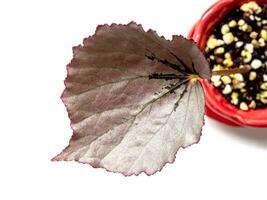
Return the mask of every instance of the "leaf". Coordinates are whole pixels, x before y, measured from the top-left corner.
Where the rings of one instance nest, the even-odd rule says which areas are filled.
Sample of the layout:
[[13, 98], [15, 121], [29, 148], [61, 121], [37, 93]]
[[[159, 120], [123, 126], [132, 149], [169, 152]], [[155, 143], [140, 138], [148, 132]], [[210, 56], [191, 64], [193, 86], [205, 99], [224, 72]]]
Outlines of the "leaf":
[[207, 79], [211, 77], [207, 61], [194, 42], [188, 40], [180, 36], [174, 36], [171, 41], [159, 36], [152, 30], [145, 32], [141, 26], [133, 23], [126, 25], [104, 25], [97, 28], [95, 35], [84, 40], [83, 44], [73, 49], [74, 58], [67, 67], [68, 73], [65, 83], [66, 87], [62, 95], [62, 99], [68, 111], [73, 131], [73, 135], [67, 148], [52, 160], [76, 161], [89, 164], [94, 167], [101, 167], [113, 172], [120, 172], [126, 175], [137, 175], [143, 172], [150, 175], [160, 170], [167, 163], [172, 163], [179, 148], [184, 148], [199, 141], [204, 118], [204, 92], [198, 80], [192, 78], [192, 74], [197, 74], [202, 78]]

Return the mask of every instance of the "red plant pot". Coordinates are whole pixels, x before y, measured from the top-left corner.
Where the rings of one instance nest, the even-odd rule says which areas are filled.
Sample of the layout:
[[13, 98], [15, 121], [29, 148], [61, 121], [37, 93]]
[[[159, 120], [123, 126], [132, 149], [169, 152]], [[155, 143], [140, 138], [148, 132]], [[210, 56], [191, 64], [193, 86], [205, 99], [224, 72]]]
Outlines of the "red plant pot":
[[[263, 127], [267, 127], [267, 109], [260, 109], [256, 110], [244, 111], [238, 109], [226, 100], [216, 88], [211, 85], [210, 81], [206, 80], [201, 81], [206, 94], [206, 115], [226, 124], [236, 126], [246, 126]], [[229, 11], [240, 6], [240, 5], [249, 1], [250, 0], [220, 0], [213, 5], [204, 13], [200, 19], [194, 26], [190, 32], [187, 38], [193, 39], [204, 52], [207, 39], [214, 28], [223, 18]], [[258, 3], [267, 3], [267, 0], [254, 0]]]

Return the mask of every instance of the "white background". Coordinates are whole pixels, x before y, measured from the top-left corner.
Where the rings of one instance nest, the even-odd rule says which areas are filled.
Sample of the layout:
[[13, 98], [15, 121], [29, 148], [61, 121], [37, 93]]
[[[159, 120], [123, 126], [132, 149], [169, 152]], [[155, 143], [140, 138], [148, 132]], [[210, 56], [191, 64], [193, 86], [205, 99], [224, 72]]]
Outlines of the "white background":
[[145, 29], [151, 28], [170, 39], [172, 34], [187, 34], [194, 23], [201, 15], [215, 0], [205, 0], [199, 1], [193, 0], [131, 1], [127, 0], [115, 1], [92, 0], [84, 1], [79, 0], [67, 1], [16, 1], [9, 0], [0, 2], [0, 125], [0, 199], [6, 200], [13, 199], [43, 200], [52, 199], [114, 199], [118, 200], [165, 199], [224, 199], [267, 199], [267, 129], [245, 129], [229, 127], [207, 118], [200, 143], [189, 148], [178, 152], [175, 164], [167, 164], [161, 172], [149, 177], [143, 174], [137, 177], [125, 177], [119, 174], [109, 173], [102, 169], [95, 169], [89, 166], [72, 162], [51, 162], [50, 159], [58, 153], [66, 146], [71, 135], [70, 122], [60, 97], [64, 87], [63, 82], [66, 75], [65, 65], [72, 59], [72, 47], [81, 43], [83, 38], [93, 34], [95, 29], [98, 24], [115, 22], [120, 23], [127, 23], [132, 20], [142, 24]]

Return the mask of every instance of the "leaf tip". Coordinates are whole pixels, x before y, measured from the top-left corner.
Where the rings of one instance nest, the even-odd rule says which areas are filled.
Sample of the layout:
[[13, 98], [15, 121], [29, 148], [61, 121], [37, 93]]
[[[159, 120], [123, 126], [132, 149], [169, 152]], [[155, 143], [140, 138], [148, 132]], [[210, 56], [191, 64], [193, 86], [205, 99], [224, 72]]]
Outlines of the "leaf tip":
[[59, 154], [55, 156], [50, 160], [53, 162], [61, 161], [60, 156], [60, 154]]

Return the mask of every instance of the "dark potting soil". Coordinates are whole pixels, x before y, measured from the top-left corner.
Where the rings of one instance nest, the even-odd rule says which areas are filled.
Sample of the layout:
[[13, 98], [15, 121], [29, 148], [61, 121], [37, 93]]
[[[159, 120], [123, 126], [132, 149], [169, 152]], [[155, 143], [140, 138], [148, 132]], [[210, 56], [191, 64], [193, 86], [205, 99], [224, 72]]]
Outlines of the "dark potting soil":
[[229, 76], [213, 76], [211, 80], [213, 85], [216, 87], [227, 100], [238, 108], [243, 110], [267, 108], [267, 48], [266, 44], [267, 40], [267, 5], [259, 5], [254, 2], [250, 2], [242, 5], [240, 8], [235, 9], [228, 13], [222, 21], [217, 25], [207, 41], [207, 46], [205, 50], [206, 56], [211, 65], [212, 70], [219, 70], [226, 69], [241, 68], [245, 66], [250, 68], [249, 72], [245, 74], [233, 74]]

